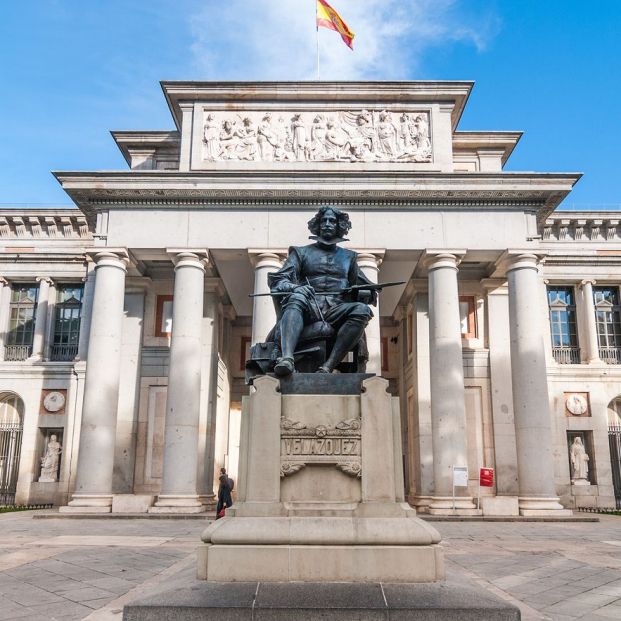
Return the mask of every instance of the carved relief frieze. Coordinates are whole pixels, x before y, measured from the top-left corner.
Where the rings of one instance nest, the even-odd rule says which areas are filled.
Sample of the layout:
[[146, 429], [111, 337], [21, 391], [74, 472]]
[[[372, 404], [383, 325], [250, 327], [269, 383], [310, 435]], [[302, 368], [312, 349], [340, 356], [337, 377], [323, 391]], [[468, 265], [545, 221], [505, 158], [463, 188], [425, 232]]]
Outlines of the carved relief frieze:
[[432, 148], [429, 113], [425, 111], [395, 113], [384, 110], [368, 110], [346, 111], [322, 112], [263, 112], [247, 111], [242, 114], [231, 112], [206, 112], [202, 136], [202, 160], [209, 162], [232, 161], [275, 162], [431, 162]]
[[361, 418], [353, 418], [341, 421], [334, 426], [324, 425], [310, 427], [300, 422], [283, 417], [281, 421], [281, 477], [292, 475], [308, 465], [332, 465], [350, 476], [360, 478], [362, 473], [361, 456]]

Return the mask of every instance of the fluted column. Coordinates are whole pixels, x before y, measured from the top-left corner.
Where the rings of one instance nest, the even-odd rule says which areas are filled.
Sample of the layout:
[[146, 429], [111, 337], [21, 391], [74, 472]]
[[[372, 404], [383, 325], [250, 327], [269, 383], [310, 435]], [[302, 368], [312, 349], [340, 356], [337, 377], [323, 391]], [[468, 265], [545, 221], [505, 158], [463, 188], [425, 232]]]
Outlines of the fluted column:
[[151, 512], [177, 512], [196, 513], [204, 510], [198, 491], [198, 455], [202, 350], [201, 343], [203, 314], [205, 269], [204, 262], [206, 251], [171, 251], [175, 268], [172, 327], [166, 409], [162, 487], [156, 503]]
[[10, 282], [4, 278], [0, 276], [0, 359], [4, 360], [4, 348], [6, 341], [6, 337], [9, 327], [9, 314], [11, 295], [11, 289]]
[[[276, 315], [273, 301], [270, 296], [253, 297], [252, 339], [251, 341], [253, 345], [259, 342], [264, 342], [269, 332], [274, 326], [276, 322]], [[268, 278], [269, 273], [277, 271], [282, 266], [282, 260], [279, 254], [271, 251], [255, 250], [250, 250], [249, 255], [254, 268], [254, 293], [269, 293]]]
[[[377, 307], [373, 309], [374, 316], [369, 323], [365, 331], [366, 335], [369, 358], [366, 369], [368, 373], [374, 373], [380, 376], [382, 371], [381, 351], [382, 347], [381, 342], [380, 321], [379, 291]], [[379, 283], [379, 268], [383, 259], [384, 251], [364, 252], [359, 252], [357, 259], [358, 265], [365, 276], [374, 283]]]
[[586, 338], [585, 347], [586, 361], [589, 363], [600, 363], [599, 347], [593, 291], [594, 280], [583, 280], [581, 283], [582, 296], [583, 326], [585, 327], [584, 334]]
[[545, 515], [551, 512], [556, 516], [563, 509], [555, 492], [550, 410], [543, 336], [541, 322], [537, 320], [541, 316], [538, 265], [538, 256], [528, 253], [516, 253], [508, 256], [507, 275], [509, 291], [509, 303], [511, 370], [518, 465], [519, 504], [521, 515]]
[[[431, 387], [432, 443], [433, 451], [434, 494], [428, 511], [433, 514], [453, 513], [453, 466], [467, 466], [467, 458], [465, 396], [457, 277], [459, 256], [448, 252], [439, 252], [430, 255], [427, 259], [429, 286], [429, 323]], [[455, 493], [458, 497], [455, 502], [456, 513], [471, 513], [476, 510], [466, 488], [456, 488]]]
[[111, 511], [113, 470], [120, 374], [120, 360], [126, 272], [128, 261], [125, 251], [102, 250], [95, 253], [96, 272], [94, 298], [90, 334], [89, 351], [90, 355], [86, 374], [75, 489], [69, 506], [59, 508], [65, 512], [107, 512]]
[[48, 312], [50, 287], [52, 280], [48, 277], [37, 278], [39, 286], [36, 311], [31, 359], [40, 360], [43, 358], [44, 351]]

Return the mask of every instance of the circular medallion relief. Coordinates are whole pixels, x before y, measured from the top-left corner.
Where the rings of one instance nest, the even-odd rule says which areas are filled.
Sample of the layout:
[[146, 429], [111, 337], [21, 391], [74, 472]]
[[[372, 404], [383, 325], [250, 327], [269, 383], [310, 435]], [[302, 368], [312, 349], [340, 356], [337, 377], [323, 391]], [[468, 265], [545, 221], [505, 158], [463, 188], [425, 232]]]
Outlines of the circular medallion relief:
[[588, 404], [586, 399], [583, 395], [577, 394], [572, 394], [567, 396], [566, 402], [566, 406], [569, 412], [574, 415], [578, 416], [582, 415], [586, 413], [588, 409]]
[[43, 405], [45, 409], [49, 412], [57, 412], [63, 408], [65, 404], [65, 397], [62, 392], [56, 391], [50, 391], [45, 397], [43, 401]]

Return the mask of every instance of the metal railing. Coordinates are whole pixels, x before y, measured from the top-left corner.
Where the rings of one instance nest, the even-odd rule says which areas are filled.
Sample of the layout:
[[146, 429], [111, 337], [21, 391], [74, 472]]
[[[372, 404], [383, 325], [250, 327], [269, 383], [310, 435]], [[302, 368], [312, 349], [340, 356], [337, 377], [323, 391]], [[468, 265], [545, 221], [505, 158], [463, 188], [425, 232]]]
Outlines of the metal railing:
[[556, 362], [560, 364], [580, 364], [580, 349], [577, 347], [553, 347], [553, 355]]
[[621, 364], [621, 347], [599, 347], [599, 353], [600, 359], [609, 364]]
[[6, 345], [4, 352], [4, 361], [23, 361], [27, 359], [31, 356], [32, 352], [32, 345]]
[[21, 423], [0, 424], [0, 506], [9, 506], [15, 504], [15, 497], [19, 467], [23, 429]]
[[59, 344], [55, 344], [51, 346], [50, 355], [50, 361], [72, 361], [76, 356], [78, 352], [78, 345]]

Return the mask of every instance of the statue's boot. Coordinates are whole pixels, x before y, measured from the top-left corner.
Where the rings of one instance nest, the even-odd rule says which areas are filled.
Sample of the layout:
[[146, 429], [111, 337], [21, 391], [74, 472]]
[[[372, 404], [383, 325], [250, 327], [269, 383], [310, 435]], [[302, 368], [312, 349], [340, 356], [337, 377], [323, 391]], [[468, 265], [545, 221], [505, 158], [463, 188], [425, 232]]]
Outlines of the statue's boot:
[[287, 357], [282, 357], [278, 359], [274, 369], [275, 374], [281, 377], [287, 376], [293, 373], [295, 369], [294, 364], [294, 359]]
[[366, 326], [366, 322], [350, 319], [344, 323], [338, 332], [336, 340], [329, 357], [323, 365], [318, 368], [317, 373], [331, 373], [349, 352], [352, 351], [362, 337]]

